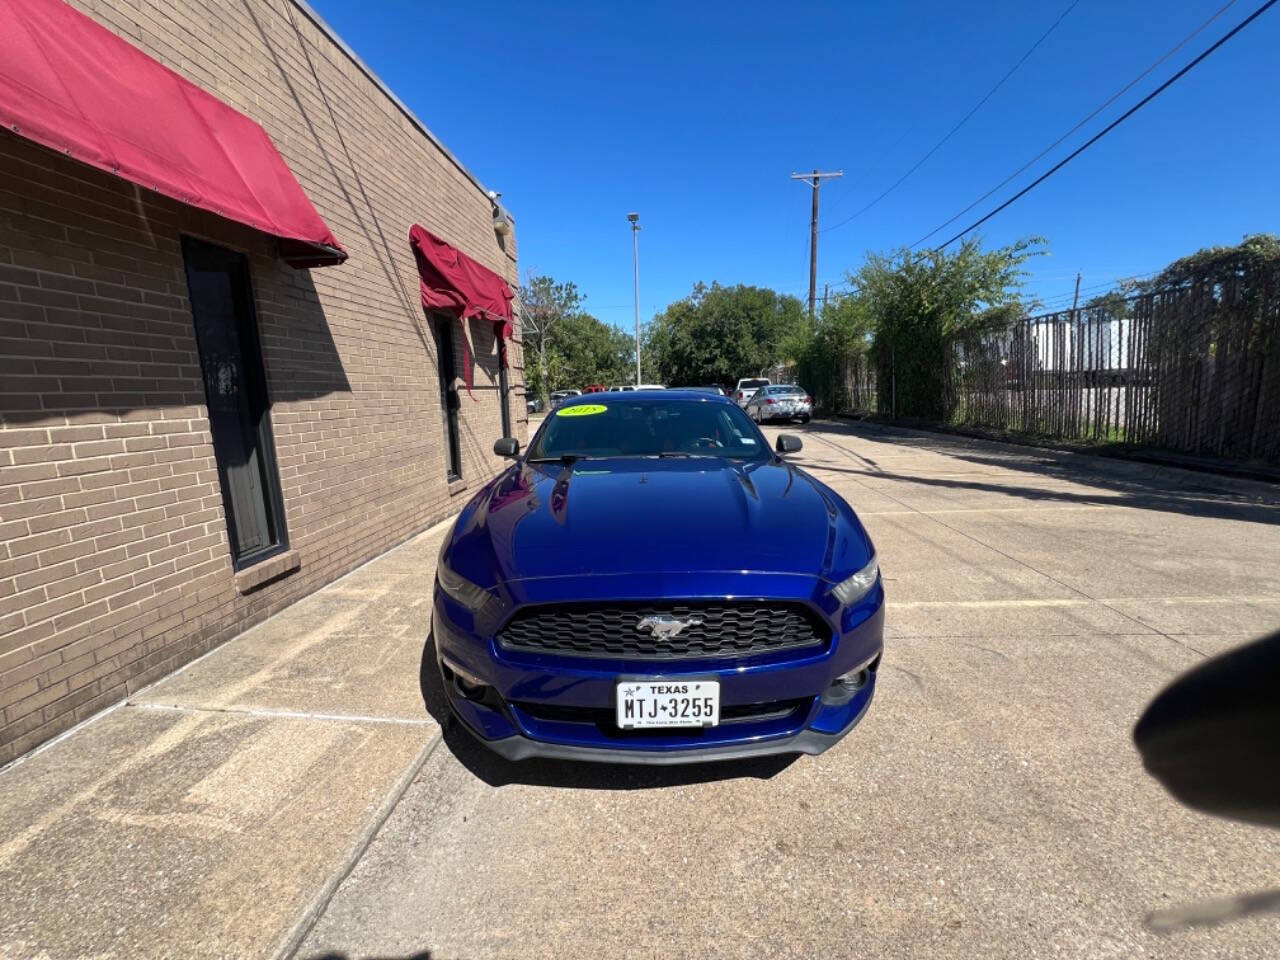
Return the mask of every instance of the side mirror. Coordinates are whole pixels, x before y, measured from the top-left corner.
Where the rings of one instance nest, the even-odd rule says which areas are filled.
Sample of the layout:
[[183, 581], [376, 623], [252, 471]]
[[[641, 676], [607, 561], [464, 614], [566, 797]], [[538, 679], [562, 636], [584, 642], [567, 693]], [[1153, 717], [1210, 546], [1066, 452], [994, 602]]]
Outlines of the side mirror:
[[794, 435], [780, 434], [777, 438], [775, 445], [776, 452], [780, 454], [794, 453], [799, 452], [802, 448], [802, 442], [800, 438]]
[[505, 437], [496, 441], [493, 448], [495, 455], [506, 458], [514, 458], [518, 456], [520, 447], [518, 439]]
[[1280, 780], [1275, 776], [1274, 751], [1280, 724], [1280, 700], [1276, 698], [1275, 680], [1280, 674], [1280, 631], [1270, 636], [1206, 661], [1175, 680], [1150, 703], [1136, 725], [1133, 736], [1146, 770], [1177, 799], [1197, 810], [1254, 824], [1280, 828]]

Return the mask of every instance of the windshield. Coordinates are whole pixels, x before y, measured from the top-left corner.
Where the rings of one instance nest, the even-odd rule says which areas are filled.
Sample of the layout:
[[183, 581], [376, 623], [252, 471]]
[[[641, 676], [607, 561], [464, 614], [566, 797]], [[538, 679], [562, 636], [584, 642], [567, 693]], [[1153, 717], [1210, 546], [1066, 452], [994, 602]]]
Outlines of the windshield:
[[784, 386], [779, 386], [771, 388], [767, 391], [770, 395], [777, 396], [804, 396], [808, 394], [803, 389], [797, 386], [789, 385]]
[[769, 381], [766, 379], [747, 379], [740, 381], [739, 386], [740, 389], [756, 389], [768, 385]]
[[647, 403], [577, 404], [563, 408], [552, 415], [530, 448], [529, 460], [559, 459], [563, 457], [706, 456], [740, 459], [760, 459], [769, 456], [768, 447], [750, 420], [738, 407], [725, 403], [682, 399]]

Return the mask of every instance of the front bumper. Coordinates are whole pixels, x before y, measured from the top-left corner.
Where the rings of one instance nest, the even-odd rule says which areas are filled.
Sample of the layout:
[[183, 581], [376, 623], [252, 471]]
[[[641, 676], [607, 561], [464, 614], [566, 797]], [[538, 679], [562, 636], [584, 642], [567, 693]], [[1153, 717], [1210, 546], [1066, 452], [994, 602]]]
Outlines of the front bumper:
[[[826, 649], [777, 654], [738, 661], [654, 661], [589, 659], [513, 652], [497, 646], [490, 630], [476, 624], [468, 613], [436, 589], [433, 628], [445, 695], [454, 714], [486, 746], [510, 760], [538, 757], [640, 764], [678, 764], [792, 753], [819, 754], [840, 740], [863, 718], [874, 694], [878, 658], [883, 646], [883, 590], [880, 583], [856, 608], [828, 615], [833, 637]], [[607, 718], [613, 709], [616, 683], [620, 676], [674, 679], [689, 677], [718, 679], [721, 688], [722, 724], [714, 728], [620, 731]], [[873, 659], [862, 686], [852, 693], [833, 693], [832, 680]], [[453, 670], [484, 682], [481, 693], [459, 681]], [[740, 715], [731, 721], [724, 717], [735, 707]], [[743, 595], [731, 587], [723, 595]]]
[[498, 740], [481, 740], [487, 747], [506, 759], [514, 761], [535, 758], [647, 765], [672, 765], [746, 759], [781, 754], [797, 754], [818, 755], [835, 745], [862, 719], [870, 705], [874, 688], [874, 678], [860, 709], [842, 730], [831, 734], [812, 729], [804, 729], [789, 737], [752, 742], [717, 745], [660, 751], [576, 746], [535, 740], [517, 735]]

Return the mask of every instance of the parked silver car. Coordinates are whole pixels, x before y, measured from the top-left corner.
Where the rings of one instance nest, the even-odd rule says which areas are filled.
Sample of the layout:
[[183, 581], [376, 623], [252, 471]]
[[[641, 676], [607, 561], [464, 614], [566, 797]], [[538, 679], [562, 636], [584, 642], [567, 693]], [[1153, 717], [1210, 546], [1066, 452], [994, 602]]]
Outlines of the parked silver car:
[[767, 385], [758, 389], [745, 406], [747, 412], [758, 424], [774, 420], [788, 420], [799, 419], [803, 422], [807, 422], [811, 419], [813, 407], [813, 398], [802, 388], [796, 385]]
[[581, 390], [569, 388], [555, 391], [550, 394], [551, 408], [553, 410], [557, 409], [564, 401], [582, 395]]

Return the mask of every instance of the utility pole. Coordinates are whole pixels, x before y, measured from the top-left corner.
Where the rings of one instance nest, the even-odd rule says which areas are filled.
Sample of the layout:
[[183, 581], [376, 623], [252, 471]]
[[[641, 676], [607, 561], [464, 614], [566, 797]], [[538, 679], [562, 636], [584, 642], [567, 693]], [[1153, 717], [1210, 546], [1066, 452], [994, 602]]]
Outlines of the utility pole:
[[813, 320], [815, 312], [817, 265], [819, 190], [823, 179], [842, 177], [843, 171], [822, 172], [815, 168], [811, 174], [792, 174], [790, 179], [811, 182], [812, 192], [809, 301], [809, 318]]
[[635, 211], [626, 215], [633, 232], [633, 272], [635, 315], [636, 383], [637, 388], [641, 382], [640, 322], [639, 317], [638, 286], [638, 233], [641, 228], [638, 223], [639, 215]]
[[1081, 279], [1081, 272], [1078, 271], [1075, 283], [1075, 291], [1073, 299], [1073, 308], [1072, 306], [1073, 319], [1078, 306], [1078, 301]]

